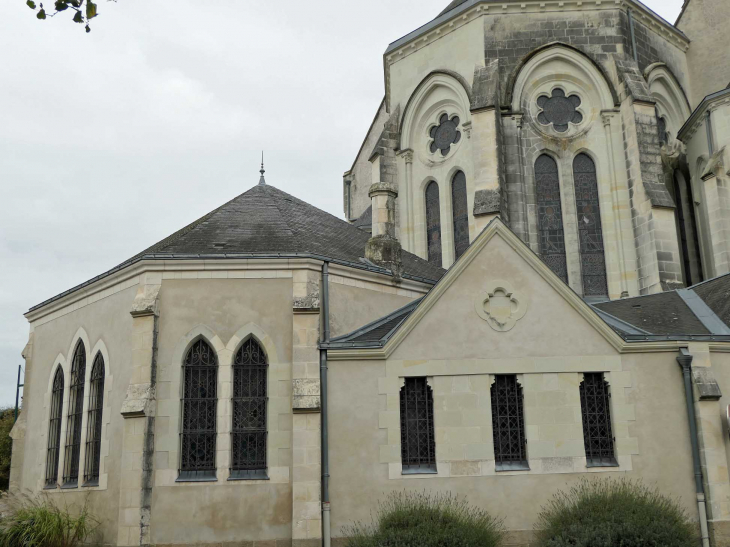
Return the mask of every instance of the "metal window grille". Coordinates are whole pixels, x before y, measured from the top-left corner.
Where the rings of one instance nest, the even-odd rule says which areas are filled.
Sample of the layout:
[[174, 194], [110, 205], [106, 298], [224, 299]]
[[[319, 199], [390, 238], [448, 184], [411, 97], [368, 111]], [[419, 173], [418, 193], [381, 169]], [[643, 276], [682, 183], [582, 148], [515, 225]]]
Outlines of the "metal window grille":
[[527, 446], [525, 431], [522, 388], [514, 375], [497, 375], [491, 389], [491, 396], [493, 431], [493, 438], [496, 464], [498, 469], [524, 469], [528, 467]]
[[48, 488], [53, 488], [57, 487], [61, 437], [61, 427], [64, 386], [64, 376], [61, 367], [59, 366], [55, 375], [52, 390], [48, 436], [48, 444], [46, 462], [45, 486]]
[[191, 347], [186, 356], [183, 368], [184, 381], [183, 388], [180, 479], [202, 479], [214, 477], [216, 469], [216, 420], [217, 398], [217, 360], [214, 350], [203, 340], [199, 340]]
[[103, 357], [100, 352], [94, 360], [90, 380], [90, 394], [87, 420], [86, 453], [85, 457], [84, 484], [88, 486], [98, 485], [99, 480], [102, 422], [105, 375], [105, 370]]
[[68, 487], [78, 486], [81, 442], [86, 360], [85, 347], [83, 342], [78, 342], [73, 359], [71, 371], [69, 405], [68, 409], [65, 452], [64, 461], [63, 486]]
[[452, 181], [452, 198], [453, 220], [455, 255], [457, 260], [466, 250], [469, 246], [469, 227], [467, 198], [466, 177], [462, 171], [457, 172]]
[[426, 219], [427, 235], [428, 261], [441, 267], [442, 263], [441, 224], [440, 223], [440, 204], [438, 184], [433, 180], [427, 187], [425, 192], [426, 200]]
[[574, 161], [574, 181], [580, 245], [581, 266], [583, 290], [583, 296], [608, 296], [607, 278], [598, 189], [596, 166], [592, 159], [587, 154], [579, 154]]
[[433, 401], [432, 388], [428, 386], [426, 378], [406, 378], [405, 384], [400, 393], [400, 407], [402, 458], [403, 472], [436, 472], [435, 440], [433, 413]]
[[559, 178], [558, 166], [554, 159], [547, 155], [542, 155], [537, 160], [535, 166], [536, 191], [538, 215], [540, 251], [542, 259], [554, 273], [560, 277], [564, 282], [568, 284], [567, 264]]
[[586, 373], [583, 381], [580, 385], [580, 392], [584, 439], [587, 462], [589, 466], [617, 466], [615, 455], [611, 421], [609, 384], [605, 381], [603, 373]]
[[266, 354], [256, 340], [251, 338], [240, 347], [235, 356], [233, 370], [233, 405], [231, 478], [265, 478], [267, 466], [267, 380], [268, 364]]

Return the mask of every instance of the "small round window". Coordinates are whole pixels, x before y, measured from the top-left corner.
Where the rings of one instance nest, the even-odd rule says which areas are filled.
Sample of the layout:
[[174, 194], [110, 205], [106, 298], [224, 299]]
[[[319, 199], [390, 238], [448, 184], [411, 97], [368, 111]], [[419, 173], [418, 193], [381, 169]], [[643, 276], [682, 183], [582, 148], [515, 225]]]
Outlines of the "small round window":
[[577, 109], [581, 104], [581, 100], [579, 96], [575, 95], [566, 96], [565, 92], [557, 87], [549, 98], [547, 95], [540, 96], [537, 100], [537, 105], [540, 109], [537, 119], [540, 124], [546, 126], [552, 125], [557, 132], [564, 133], [568, 131], [570, 122], [575, 125], [580, 124], [583, 120], [583, 116]]
[[451, 146], [458, 143], [461, 139], [461, 133], [458, 129], [460, 122], [460, 118], [455, 115], [450, 118], [447, 114], [443, 114], [439, 120], [439, 125], [432, 127], [429, 134], [432, 141], [430, 145], [430, 152], [435, 153], [440, 150], [442, 155], [445, 156], [450, 152]]

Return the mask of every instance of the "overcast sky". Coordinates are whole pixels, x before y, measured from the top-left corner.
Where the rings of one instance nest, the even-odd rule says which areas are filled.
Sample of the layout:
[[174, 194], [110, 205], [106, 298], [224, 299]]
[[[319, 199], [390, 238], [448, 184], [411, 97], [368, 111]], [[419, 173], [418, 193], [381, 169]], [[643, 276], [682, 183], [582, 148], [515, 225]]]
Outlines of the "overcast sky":
[[[387, 44], [432, 19], [449, 0], [281, 0], [274, 2], [215, 0], [120, 0], [116, 3], [99, 2], [99, 15], [89, 36], [65, 14], [41, 23], [22, 0], [5, 1], [0, 26], [0, 178], [3, 213], [0, 217], [0, 406], [14, 404], [16, 374], [29, 329], [22, 314], [36, 304], [109, 269], [257, 183], [260, 151], [266, 150], [267, 182], [341, 217], [341, 176], [350, 166], [383, 95], [382, 54]], [[673, 23], [679, 12], [682, 0], [646, 0], [649, 6]]]

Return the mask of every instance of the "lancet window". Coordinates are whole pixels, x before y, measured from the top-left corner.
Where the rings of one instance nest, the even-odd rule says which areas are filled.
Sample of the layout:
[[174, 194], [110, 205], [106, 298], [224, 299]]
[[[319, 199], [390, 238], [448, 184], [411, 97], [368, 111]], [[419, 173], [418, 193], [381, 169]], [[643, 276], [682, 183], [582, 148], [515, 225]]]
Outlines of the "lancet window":
[[437, 265], [442, 266], [442, 252], [439, 191], [438, 185], [434, 180], [428, 184], [425, 192], [426, 204], [426, 221], [428, 261]]
[[70, 385], [70, 391], [67, 421], [63, 481], [63, 487], [73, 487], [78, 485], [83, 411], [86, 363], [86, 356], [84, 343], [79, 341], [75, 350], [72, 363]]
[[452, 182], [452, 200], [453, 220], [455, 259], [458, 259], [465, 252], [469, 245], [469, 222], [467, 197], [466, 176], [461, 170], [454, 175]]
[[558, 166], [555, 160], [547, 155], [540, 155], [535, 164], [536, 193], [540, 251], [541, 257], [548, 267], [566, 283], [568, 283], [568, 279], [565, 242]]
[[62, 368], [59, 366], [56, 371], [53, 382], [51, 400], [46, 461], [46, 467], [45, 484], [46, 488], [53, 488], [57, 487], [61, 437], [61, 429], [62, 413], [64, 390], [64, 376]]
[[85, 456], [84, 485], [89, 486], [98, 485], [100, 472], [101, 441], [103, 404], [104, 400], [105, 366], [103, 356], [99, 352], [94, 361], [90, 378], [90, 393], [87, 417], [86, 452]]
[[428, 384], [426, 378], [405, 378], [405, 384], [401, 390], [400, 396], [401, 446], [403, 473], [436, 473], [436, 461], [433, 398], [432, 389]]

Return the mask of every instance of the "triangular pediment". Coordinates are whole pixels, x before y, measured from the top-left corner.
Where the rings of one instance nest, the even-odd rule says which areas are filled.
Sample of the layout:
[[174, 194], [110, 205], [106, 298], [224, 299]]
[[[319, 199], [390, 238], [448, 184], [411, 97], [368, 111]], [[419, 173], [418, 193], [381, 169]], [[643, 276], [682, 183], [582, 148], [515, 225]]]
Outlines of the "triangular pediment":
[[478, 237], [466, 252], [391, 336], [383, 348], [385, 356], [403, 360], [434, 359], [520, 358], [529, 357], [611, 355], [621, 350], [624, 340], [608, 325], [500, 220], [496, 218]]

